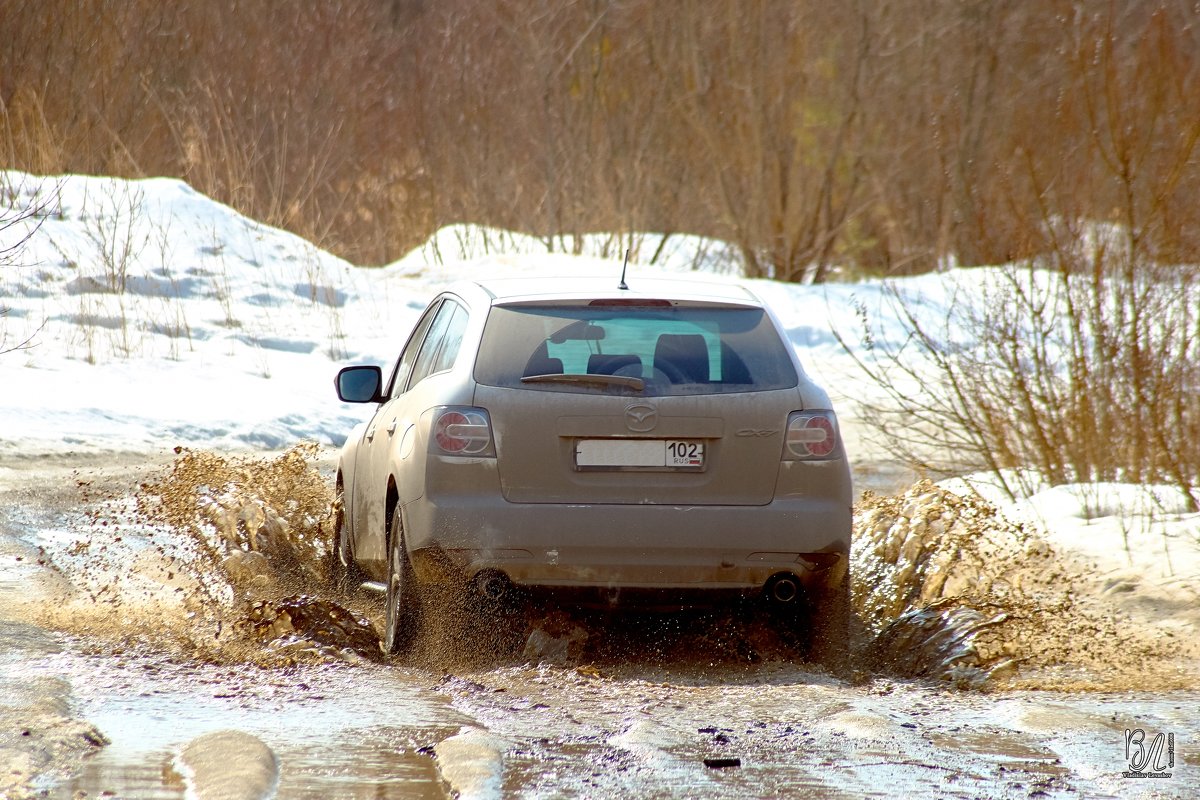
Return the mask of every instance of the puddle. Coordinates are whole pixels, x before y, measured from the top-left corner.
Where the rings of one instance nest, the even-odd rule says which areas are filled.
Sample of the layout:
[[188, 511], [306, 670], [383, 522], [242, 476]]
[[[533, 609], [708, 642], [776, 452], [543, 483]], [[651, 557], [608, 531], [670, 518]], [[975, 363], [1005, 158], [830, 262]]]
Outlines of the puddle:
[[[44, 534], [43, 552], [79, 590], [47, 613], [51, 623], [62, 630], [156, 643], [208, 662], [280, 665], [334, 659], [378, 660], [379, 604], [338, 593], [326, 573], [335, 516], [330, 481], [316, 466], [321, 451], [314, 445], [299, 445], [273, 459], [226, 456], [178, 448], [175, 460], [132, 492], [79, 479], [87, 519], [69, 544], [59, 529]], [[1150, 674], [1159, 689], [1195, 686], [1195, 675], [1171, 666], [1172, 644], [1161, 633], [1127, 624], [1084, 573], [1032, 532], [1007, 520], [979, 497], [960, 497], [922, 480], [901, 494], [885, 497], [866, 493], [856, 508], [852, 556], [853, 600], [861, 632], [852, 664], [878, 673], [943, 682], [961, 689], [1015, 688], [1114, 689], [1143, 685]], [[732, 667], [803, 658], [803, 652], [769, 626], [736, 611], [670, 616], [558, 615], [487, 617], [462, 598], [445, 603], [410, 663], [433, 670], [546, 660], [570, 664], [637, 663]]]
[[81, 773], [55, 786], [49, 797], [73, 797], [81, 789], [93, 797], [106, 790], [137, 798], [183, 798], [185, 787], [175, 763], [185, 744], [214, 731], [233, 729], [259, 739], [277, 756], [280, 766], [279, 797], [445, 797], [436, 765], [427, 750], [471, 720], [453, 709], [441, 695], [423, 686], [430, 676], [392, 668], [325, 665], [286, 670], [163, 662], [159, 657], [87, 657], [64, 655], [30, 665], [28, 671], [67, 676], [74, 687], [73, 704], [112, 741], [108, 746], [85, 762]]
[[[350, 657], [377, 659], [378, 605], [337, 593], [325, 570], [335, 517], [329, 480], [317, 467], [318, 447], [302, 444], [273, 459], [223, 456], [204, 451], [178, 450], [174, 462], [131, 494], [78, 481], [87, 503], [86, 530], [68, 545], [58, 530], [41, 544], [83, 594], [56, 611], [58, 627], [95, 633], [107, 627], [129, 637], [163, 641], [210, 661], [277, 664]], [[923, 481], [892, 497], [866, 493], [856, 508], [852, 557], [853, 599], [862, 633], [853, 662], [859, 667], [895, 676], [935, 680], [965, 689], [1028, 687], [1100, 690], [1134, 686], [1151, 672], [1158, 687], [1194, 686], [1196, 676], [1170, 668], [1171, 643], [1160, 634], [1126, 624], [1086, 575], [1032, 532], [1008, 521], [978, 497], [961, 497]], [[644, 618], [629, 625], [612, 616], [485, 619], [465, 601], [448, 603], [411, 662], [429, 669], [543, 659], [572, 663], [607, 662], [741, 664], [804, 657], [767, 626], [748, 624], [735, 613]]]
[[1069, 772], [1062, 764], [1060, 757], [1046, 748], [1017, 739], [1011, 732], [978, 732], [961, 729], [936, 733], [931, 736], [931, 742], [940, 748], [948, 750], [965, 750], [976, 754], [985, 755], [994, 760], [1020, 765], [1025, 768], [1051, 775], [1062, 776]]

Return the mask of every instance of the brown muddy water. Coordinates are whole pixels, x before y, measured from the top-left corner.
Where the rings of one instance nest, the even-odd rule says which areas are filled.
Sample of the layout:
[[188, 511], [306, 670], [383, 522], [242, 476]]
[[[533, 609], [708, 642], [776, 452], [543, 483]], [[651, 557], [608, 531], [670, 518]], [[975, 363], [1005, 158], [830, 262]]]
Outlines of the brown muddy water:
[[527, 608], [484, 620], [462, 603], [426, 631], [412, 660], [383, 660], [375, 643], [382, 609], [370, 594], [341, 595], [326, 583], [325, 561], [333, 517], [326, 454], [304, 446], [270, 459], [184, 451], [158, 458], [33, 459], [0, 467], [0, 798], [365, 797], [1190, 797], [1200, 795], [1200, 674], [1195, 626], [1165, 625], [1142, 605], [1104, 591], [1087, 569], [982, 503], [920, 482], [893, 496], [866, 495], [857, 507], [854, 552], [856, 635], [846, 664], [808, 663], [803, 646], [748, 612], [660, 616], [582, 615]]

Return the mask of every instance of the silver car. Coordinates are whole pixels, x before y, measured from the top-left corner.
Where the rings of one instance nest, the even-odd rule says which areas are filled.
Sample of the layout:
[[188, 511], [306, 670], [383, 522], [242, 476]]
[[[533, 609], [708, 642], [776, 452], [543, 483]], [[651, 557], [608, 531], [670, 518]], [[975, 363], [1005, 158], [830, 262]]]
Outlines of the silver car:
[[396, 654], [410, 644], [433, 585], [465, 588], [485, 598], [537, 597], [568, 605], [676, 608], [760, 598], [785, 620], [808, 621], [822, 637], [845, 640], [852, 495], [848, 464], [829, 396], [809, 379], [771, 311], [745, 287], [689, 281], [640, 280], [630, 290], [605, 279], [499, 279], [457, 284], [437, 296], [422, 314], [386, 379], [379, 366], [347, 366], [335, 380], [342, 401], [375, 404], [374, 416], [351, 432], [340, 454], [335, 483], [342, 509], [334, 560], [345, 582], [378, 581], [387, 584], [385, 649]]

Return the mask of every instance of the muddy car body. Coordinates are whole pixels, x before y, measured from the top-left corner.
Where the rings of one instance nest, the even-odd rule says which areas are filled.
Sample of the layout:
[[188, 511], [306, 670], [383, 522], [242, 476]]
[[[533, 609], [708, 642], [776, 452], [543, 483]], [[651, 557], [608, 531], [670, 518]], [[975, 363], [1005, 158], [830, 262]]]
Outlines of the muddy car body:
[[645, 280], [623, 290], [614, 281], [502, 279], [455, 285], [435, 298], [420, 318], [386, 381], [380, 367], [345, 367], [335, 381], [342, 400], [377, 404], [373, 417], [352, 431], [340, 455], [336, 481], [343, 508], [335, 550], [344, 576], [386, 582], [388, 589], [387, 647], [398, 651], [411, 634], [427, 586], [463, 585], [492, 598], [516, 591], [553, 594], [569, 602], [661, 605], [721, 602], [724, 598], [765, 596], [778, 604], [837, 614], [821, 603], [832, 596], [844, 605], [851, 523], [851, 486], [848, 464], [827, 394], [808, 378], [776, 319], [757, 298], [739, 285]]

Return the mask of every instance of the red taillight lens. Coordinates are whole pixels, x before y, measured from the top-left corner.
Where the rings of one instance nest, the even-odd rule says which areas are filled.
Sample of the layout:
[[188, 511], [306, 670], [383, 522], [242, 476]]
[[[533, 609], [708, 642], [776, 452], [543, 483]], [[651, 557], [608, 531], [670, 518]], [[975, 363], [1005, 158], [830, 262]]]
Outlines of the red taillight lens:
[[436, 450], [446, 454], [457, 455], [490, 455], [492, 450], [492, 438], [490, 421], [484, 409], [443, 408], [435, 410], [432, 428], [431, 443]]
[[825, 459], [835, 455], [838, 448], [838, 434], [835, 416], [832, 411], [808, 411], [804, 412], [794, 412], [789, 416], [786, 433], [784, 459]]

